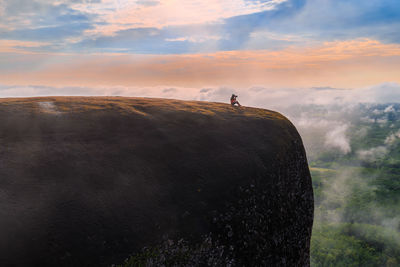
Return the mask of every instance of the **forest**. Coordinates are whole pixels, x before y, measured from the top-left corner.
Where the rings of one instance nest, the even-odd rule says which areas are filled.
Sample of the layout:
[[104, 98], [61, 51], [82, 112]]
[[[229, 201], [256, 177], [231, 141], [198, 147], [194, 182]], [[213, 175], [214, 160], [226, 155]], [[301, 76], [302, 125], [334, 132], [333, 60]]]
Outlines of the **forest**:
[[308, 155], [310, 170], [312, 176], [315, 202], [314, 224], [311, 245], [311, 266], [400, 266], [400, 116], [400, 104], [359, 104], [345, 110], [340, 107], [329, 107], [313, 106], [301, 107], [300, 117], [294, 118], [303, 137]]

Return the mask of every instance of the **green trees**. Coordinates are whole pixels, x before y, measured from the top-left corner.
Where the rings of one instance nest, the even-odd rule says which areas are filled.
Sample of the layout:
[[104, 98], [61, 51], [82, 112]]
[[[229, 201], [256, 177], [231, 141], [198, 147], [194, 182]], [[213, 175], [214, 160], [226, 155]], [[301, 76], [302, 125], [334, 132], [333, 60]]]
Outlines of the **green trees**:
[[316, 226], [313, 230], [313, 234], [311, 246], [311, 262], [312, 266], [398, 266], [400, 263], [400, 234], [396, 231], [391, 230], [378, 226], [363, 224], [335, 223], [337, 224], [321, 224]]
[[[389, 119], [387, 124], [366, 125], [362, 123], [353, 122], [353, 129], [349, 133], [353, 151], [341, 157], [328, 156], [329, 152], [326, 151], [310, 163], [315, 195], [315, 212], [314, 225], [311, 246], [311, 266], [400, 266], [400, 138], [398, 130], [400, 126], [389, 113]], [[369, 130], [362, 137], [351, 134], [362, 127]]]

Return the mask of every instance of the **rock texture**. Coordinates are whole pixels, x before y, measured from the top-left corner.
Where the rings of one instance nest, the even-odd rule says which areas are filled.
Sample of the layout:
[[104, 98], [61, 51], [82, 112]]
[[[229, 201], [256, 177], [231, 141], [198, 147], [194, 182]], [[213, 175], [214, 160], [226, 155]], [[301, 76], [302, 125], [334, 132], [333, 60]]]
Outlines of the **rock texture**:
[[309, 251], [313, 214], [313, 194], [307, 162], [301, 139], [293, 125], [284, 117], [276, 112], [253, 108], [235, 109], [228, 104], [139, 98], [99, 97], [48, 97], [20, 99], [0, 99], [0, 266], [108, 266], [114, 263], [122, 263], [130, 254], [140, 252], [144, 246], [155, 246], [165, 239], [184, 240], [190, 244], [200, 243], [206, 235], [221, 246], [223, 257], [231, 257], [235, 266], [309, 266]]

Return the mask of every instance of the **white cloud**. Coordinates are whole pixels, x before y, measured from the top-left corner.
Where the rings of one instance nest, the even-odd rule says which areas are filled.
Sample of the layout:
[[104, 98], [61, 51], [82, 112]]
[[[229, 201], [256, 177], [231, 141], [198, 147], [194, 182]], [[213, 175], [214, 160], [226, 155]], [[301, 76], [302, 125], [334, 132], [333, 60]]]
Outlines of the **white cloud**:
[[374, 109], [372, 112], [373, 114], [378, 115], [382, 114], [383, 112], [382, 111], [378, 109]]
[[309, 40], [302, 35], [284, 34], [276, 33], [271, 31], [265, 30], [257, 30], [255, 31], [250, 33], [250, 38], [253, 39], [259, 39], [263, 40], [267, 39], [271, 40], [284, 41], [293, 42]]
[[57, 115], [61, 114], [54, 103], [55, 102], [44, 101], [40, 101], [42, 102], [38, 102], [39, 107], [43, 112], [47, 113], [51, 113]]
[[367, 135], [369, 128], [370, 127], [363, 127], [359, 129], [354, 132], [354, 135], [359, 138], [363, 138]]
[[90, 33], [112, 35], [115, 31], [135, 27], [155, 27], [159, 28], [174, 25], [201, 24], [220, 21], [230, 17], [249, 14], [273, 9], [278, 5], [288, 0], [253, 1], [237, 0], [211, 0], [207, 1], [197, 0], [162, 0], [152, 5], [146, 5], [140, 4], [144, 1], [117, 0], [105, 0], [97, 4], [78, 3], [72, 6], [78, 10], [99, 15], [101, 20], [107, 22], [107, 25], [98, 25], [96, 29], [88, 32]]
[[382, 126], [380, 127], [384, 127], [386, 123], [387, 124], [388, 123], [388, 119], [386, 118], [379, 118], [381, 119], [377, 119], [376, 122]]
[[33, 42], [29, 41], [9, 40], [0, 40], [0, 53], [32, 53], [30, 54], [34, 53], [26, 50], [28, 48], [32, 48], [44, 46], [49, 45], [49, 43], [47, 42]]
[[169, 38], [165, 39], [166, 41], [173, 42], [182, 42], [186, 41], [194, 43], [202, 43], [208, 41], [217, 41], [223, 38], [221, 36], [211, 35], [209, 36], [195, 35], [193, 36], [189, 36], [173, 38]]
[[390, 150], [396, 143], [398, 139], [399, 141], [400, 135], [400, 130], [398, 130], [398, 131], [390, 133], [386, 138], [384, 141], [384, 144], [379, 146], [368, 149], [358, 150], [357, 153], [358, 157], [362, 160], [371, 162], [379, 160], [386, 156], [390, 151]]
[[357, 151], [357, 154], [360, 159], [363, 160], [372, 162], [383, 158], [388, 152], [388, 148], [385, 146], [379, 146], [377, 147], [372, 148], [365, 150], [361, 150]]
[[384, 109], [385, 114], [386, 113], [395, 112], [395, 110], [393, 106], [394, 105], [391, 105], [387, 107]]
[[348, 136], [347, 135], [346, 131], [348, 130], [349, 126], [348, 124], [344, 124], [336, 127], [326, 133], [325, 146], [332, 148], [336, 148], [340, 150], [342, 153], [346, 154], [350, 152], [351, 152], [350, 141]]
[[392, 133], [386, 138], [384, 143], [387, 145], [393, 145], [400, 137], [400, 130], [394, 133]]
[[342, 207], [345, 206], [352, 194], [352, 186], [355, 184], [365, 186], [365, 182], [361, 179], [359, 179], [359, 174], [357, 170], [349, 168], [344, 168], [336, 171], [334, 179], [329, 180], [329, 182], [324, 185], [323, 189], [323, 193], [324, 197], [322, 201], [319, 206], [323, 208], [315, 209], [315, 222], [327, 221], [332, 222], [341, 222], [343, 219], [343, 209], [337, 208], [338, 206]]

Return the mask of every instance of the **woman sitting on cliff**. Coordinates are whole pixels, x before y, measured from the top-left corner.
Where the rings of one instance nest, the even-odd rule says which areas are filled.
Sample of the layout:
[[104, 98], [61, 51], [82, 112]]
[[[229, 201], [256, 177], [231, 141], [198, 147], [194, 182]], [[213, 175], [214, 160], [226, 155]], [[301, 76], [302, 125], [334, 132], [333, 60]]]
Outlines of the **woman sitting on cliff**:
[[234, 107], [236, 103], [240, 108], [241, 106], [240, 104], [236, 99], [238, 96], [234, 94], [233, 93], [230, 99], [232, 107], [233, 105]]

